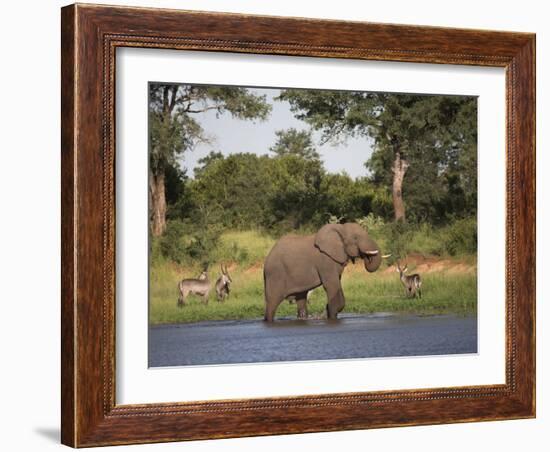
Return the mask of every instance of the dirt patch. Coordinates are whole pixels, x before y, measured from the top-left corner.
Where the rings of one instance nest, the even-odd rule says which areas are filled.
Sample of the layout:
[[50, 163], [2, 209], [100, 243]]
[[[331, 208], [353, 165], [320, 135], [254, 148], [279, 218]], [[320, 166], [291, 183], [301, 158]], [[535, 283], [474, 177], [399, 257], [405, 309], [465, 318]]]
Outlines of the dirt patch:
[[244, 270], [243, 274], [251, 274], [256, 273], [262, 270], [263, 268], [263, 262], [261, 261], [256, 262], [256, 263]]
[[[409, 274], [414, 272], [422, 274], [423, 273], [443, 272], [454, 273], [475, 273], [476, 269], [476, 265], [458, 260], [447, 259], [443, 259], [433, 256], [409, 255], [406, 260], [402, 260], [402, 266], [407, 265]], [[383, 270], [383, 273], [390, 273], [397, 272], [397, 265], [393, 265]]]
[[[455, 259], [442, 258], [435, 256], [424, 256], [417, 254], [409, 255], [402, 265], [408, 264], [408, 274], [417, 273], [421, 274], [426, 273], [442, 272], [455, 273], [474, 273], [477, 265]], [[349, 262], [345, 271], [347, 273], [364, 273], [365, 271], [363, 260], [357, 259], [355, 263]], [[377, 272], [386, 275], [391, 275], [397, 273], [397, 267], [395, 264], [387, 267], [382, 263], [382, 268]]]
[[[408, 273], [432, 273], [437, 272], [460, 273], [475, 273], [477, 268], [475, 264], [455, 259], [442, 258], [435, 256], [424, 256], [420, 254], [411, 254], [401, 262], [408, 265]], [[198, 270], [193, 271], [174, 264], [170, 269], [180, 277], [194, 277], [198, 276]], [[365, 272], [364, 264], [362, 259], [356, 259], [355, 263], [349, 262], [345, 271], [347, 273]], [[241, 271], [244, 274], [256, 274], [263, 271], [263, 261], [259, 261]], [[376, 273], [387, 274], [395, 274], [397, 268], [395, 264], [387, 267], [383, 263], [381, 269]], [[237, 272], [240, 268], [239, 264], [235, 262], [224, 263], [230, 274]], [[214, 273], [219, 272], [219, 266], [216, 266]]]

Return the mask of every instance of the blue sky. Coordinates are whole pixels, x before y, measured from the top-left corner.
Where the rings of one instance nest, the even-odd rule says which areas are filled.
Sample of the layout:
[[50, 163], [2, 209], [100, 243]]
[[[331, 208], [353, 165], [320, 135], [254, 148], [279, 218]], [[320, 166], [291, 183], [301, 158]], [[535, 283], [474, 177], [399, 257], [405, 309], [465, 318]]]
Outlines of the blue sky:
[[[271, 154], [268, 149], [276, 142], [275, 130], [292, 128], [308, 130], [308, 125], [302, 121], [295, 119], [291, 111], [289, 103], [272, 100], [279, 94], [280, 89], [256, 88], [250, 90], [259, 95], [265, 95], [273, 107], [271, 115], [266, 121], [256, 122], [233, 119], [230, 114], [225, 114], [217, 118], [214, 111], [199, 113], [193, 116], [201, 125], [211, 139], [210, 143], [200, 144], [192, 151], [185, 153], [182, 166], [188, 170], [187, 174], [192, 177], [197, 161], [212, 151], [218, 151], [226, 155], [243, 152], [253, 153], [258, 155]], [[332, 173], [338, 173], [344, 171], [353, 177], [367, 176], [367, 171], [364, 165], [372, 153], [371, 143], [365, 138], [349, 138], [345, 144], [330, 145], [332, 144], [319, 145], [319, 134], [315, 133], [314, 138], [317, 149], [324, 163], [326, 170]]]

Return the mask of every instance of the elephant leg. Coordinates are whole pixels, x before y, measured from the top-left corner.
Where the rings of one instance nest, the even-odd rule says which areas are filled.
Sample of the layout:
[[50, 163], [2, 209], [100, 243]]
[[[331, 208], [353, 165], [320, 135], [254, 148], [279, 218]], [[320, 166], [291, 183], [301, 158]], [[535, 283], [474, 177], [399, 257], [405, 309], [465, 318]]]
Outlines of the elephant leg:
[[328, 301], [327, 306], [327, 319], [336, 319], [339, 312], [344, 308], [345, 304], [345, 298], [338, 278], [334, 278], [323, 282], [323, 286], [326, 292]]
[[337, 319], [338, 312], [341, 312], [345, 305], [344, 295], [341, 289], [340, 289], [338, 294], [331, 298], [327, 305], [327, 315], [328, 319]]
[[268, 291], [265, 296], [265, 311], [264, 320], [268, 322], [273, 322], [275, 315], [277, 309], [281, 302], [285, 299], [284, 295], [277, 293], [278, 292], [273, 293]]
[[274, 320], [275, 313], [279, 304], [282, 302], [282, 298], [278, 299], [274, 297], [266, 297], [266, 302], [264, 320], [268, 322], [273, 322]]
[[308, 315], [307, 304], [307, 292], [302, 292], [304, 293], [297, 294], [296, 297], [297, 311], [297, 315], [298, 319], [307, 319]]
[[275, 317], [276, 310], [288, 294], [286, 293], [281, 280], [283, 276], [280, 272], [277, 272], [269, 277], [264, 274], [265, 311], [264, 318], [265, 322], [273, 322]]

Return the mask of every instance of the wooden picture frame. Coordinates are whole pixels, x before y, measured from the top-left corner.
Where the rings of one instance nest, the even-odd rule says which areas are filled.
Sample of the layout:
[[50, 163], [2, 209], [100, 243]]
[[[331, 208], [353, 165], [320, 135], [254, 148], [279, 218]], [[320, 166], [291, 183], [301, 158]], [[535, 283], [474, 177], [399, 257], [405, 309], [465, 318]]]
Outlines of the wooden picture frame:
[[[86, 5], [75, 4], [62, 8], [62, 362], [62, 443], [75, 447], [204, 439], [492, 420], [528, 418], [535, 416], [535, 38], [533, 34], [214, 13]], [[502, 67], [506, 69], [506, 384], [499, 385], [317, 395], [307, 396], [134, 405], [115, 404], [115, 95], [115, 51], [119, 46], [337, 58]]]

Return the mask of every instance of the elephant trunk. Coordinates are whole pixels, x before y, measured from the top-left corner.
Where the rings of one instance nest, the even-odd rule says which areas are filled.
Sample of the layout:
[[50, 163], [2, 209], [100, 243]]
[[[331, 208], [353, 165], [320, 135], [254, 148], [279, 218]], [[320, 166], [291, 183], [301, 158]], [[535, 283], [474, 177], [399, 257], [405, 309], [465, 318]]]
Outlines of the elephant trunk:
[[369, 249], [366, 249], [361, 252], [364, 262], [365, 269], [369, 272], [374, 272], [381, 266], [382, 256], [380, 250], [377, 244], [373, 241], [371, 241], [371, 246], [369, 246]]

